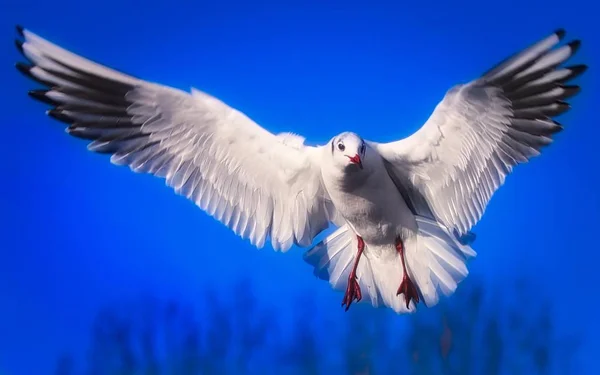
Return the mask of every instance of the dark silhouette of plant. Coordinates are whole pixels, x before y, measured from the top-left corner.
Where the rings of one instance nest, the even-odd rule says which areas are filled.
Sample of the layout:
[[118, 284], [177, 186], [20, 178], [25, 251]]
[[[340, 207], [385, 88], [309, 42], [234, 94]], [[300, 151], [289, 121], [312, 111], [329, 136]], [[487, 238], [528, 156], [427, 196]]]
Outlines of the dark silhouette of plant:
[[301, 375], [317, 375], [322, 371], [319, 365], [324, 359], [320, 352], [319, 341], [319, 332], [327, 328], [323, 326], [319, 327], [319, 323], [322, 323], [322, 319], [319, 319], [319, 313], [311, 293], [306, 292], [299, 295], [293, 304], [293, 309], [294, 313], [290, 336], [292, 339], [284, 340], [286, 339], [278, 336], [278, 344], [282, 349], [279, 353], [279, 359], [278, 364], [285, 373]]
[[[483, 284], [474, 279], [464, 284], [452, 298], [446, 300], [427, 313], [414, 315], [412, 328], [408, 338], [408, 347], [412, 348], [409, 355], [413, 362], [412, 374], [435, 374], [460, 375], [483, 374], [495, 375], [506, 374], [531, 374], [548, 375], [554, 373], [565, 373], [562, 369], [572, 367], [574, 348], [569, 341], [555, 337], [550, 306], [538, 297], [530, 284], [521, 279], [513, 288], [504, 287], [501, 293], [486, 293]], [[560, 350], [567, 355], [552, 355], [553, 350], [568, 347], [572, 350]]]
[[[180, 302], [146, 298], [133, 304], [100, 311], [92, 329], [92, 337], [86, 372], [76, 372], [69, 356], [60, 357], [55, 375], [180, 375], [221, 374], [268, 374], [313, 375], [335, 373], [358, 375], [398, 374], [403, 375], [537, 374], [542, 375], [573, 373], [574, 356], [578, 348], [578, 341], [558, 339], [554, 332], [551, 307], [536, 295], [530, 284], [522, 281], [508, 291], [504, 285], [501, 293], [493, 293], [479, 280], [473, 277], [462, 284], [455, 295], [428, 309], [421, 307], [416, 314], [399, 316], [387, 309], [375, 309], [365, 304], [358, 304], [347, 312], [335, 310], [329, 313], [319, 308], [310, 291], [297, 296], [289, 317], [278, 316], [274, 307], [261, 305], [255, 297], [250, 280], [242, 280], [228, 293], [218, 293], [210, 289], [201, 294], [202, 307], [198, 312]], [[291, 319], [291, 328], [283, 323], [285, 317]], [[221, 296], [235, 296], [228, 301]]]
[[233, 295], [235, 296], [230, 312], [227, 314], [233, 320], [234, 330], [234, 338], [238, 345], [230, 346], [234, 349], [234, 357], [232, 363], [234, 367], [234, 373], [246, 374], [250, 372], [249, 365], [256, 360], [262, 348], [267, 346], [269, 337], [272, 333], [276, 316], [272, 311], [262, 310], [258, 304], [254, 296], [251, 280], [244, 279], [234, 287]]
[[[85, 375], [181, 375], [243, 373], [251, 372], [249, 366], [259, 348], [267, 343], [266, 335], [272, 330], [273, 314], [260, 309], [252, 295], [252, 286], [246, 279], [233, 288], [236, 298], [230, 303], [223, 302], [213, 290], [207, 290], [202, 297], [204, 307], [198, 316], [190, 307], [175, 301], [162, 301], [147, 297], [128, 305], [102, 311], [98, 314], [92, 328], [92, 337]], [[56, 371], [56, 375], [75, 375], [70, 357], [64, 357], [59, 360]]]
[[[346, 335], [344, 340], [345, 346], [343, 347], [347, 373], [354, 375], [373, 375], [377, 374], [377, 366], [378, 353], [384, 353], [387, 349], [385, 343], [385, 330], [379, 329], [387, 320], [383, 314], [385, 310], [373, 310], [369, 305], [357, 305], [354, 310], [348, 312], [346, 317], [343, 316], [339, 318], [347, 320]], [[381, 361], [387, 361], [383, 357]]]

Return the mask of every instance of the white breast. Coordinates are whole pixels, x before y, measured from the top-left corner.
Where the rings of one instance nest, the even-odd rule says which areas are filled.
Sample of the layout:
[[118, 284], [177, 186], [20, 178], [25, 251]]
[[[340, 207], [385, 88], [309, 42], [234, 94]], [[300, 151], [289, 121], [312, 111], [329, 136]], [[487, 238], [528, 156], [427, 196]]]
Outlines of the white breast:
[[368, 243], [376, 245], [393, 244], [396, 238], [407, 231], [416, 232], [416, 222], [412, 213], [404, 201], [400, 193], [382, 165], [381, 168], [374, 168], [369, 171], [359, 171], [354, 175], [349, 177], [341, 174], [324, 175], [324, 184], [336, 208], [356, 232]]

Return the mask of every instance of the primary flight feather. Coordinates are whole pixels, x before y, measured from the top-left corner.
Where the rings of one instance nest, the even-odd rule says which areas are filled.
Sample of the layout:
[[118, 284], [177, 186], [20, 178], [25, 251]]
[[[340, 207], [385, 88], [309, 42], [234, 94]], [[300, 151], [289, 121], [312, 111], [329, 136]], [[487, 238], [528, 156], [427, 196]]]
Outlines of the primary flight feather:
[[48, 115], [68, 124], [67, 133], [89, 141], [88, 150], [110, 154], [112, 163], [165, 178], [168, 185], [259, 248], [269, 240], [275, 250], [287, 251], [292, 245], [311, 246], [315, 237], [332, 223], [339, 228], [305, 253], [305, 260], [314, 267], [314, 273], [345, 293], [342, 302], [347, 310], [354, 301], [366, 300], [375, 306], [386, 306], [399, 313], [414, 311], [421, 300], [430, 307], [437, 303], [441, 294], [450, 295], [468, 272], [465, 261], [476, 254], [465, 239], [472, 236], [470, 230], [481, 219], [489, 200], [515, 166], [537, 155], [562, 128], [553, 118], [571, 108], [564, 100], [578, 93], [579, 86], [565, 84], [586, 70], [585, 65], [560, 66], [578, 50], [579, 40], [558, 47], [566, 32], [558, 31], [509, 58], [471, 82], [451, 88], [424, 125], [410, 137], [390, 143], [375, 143], [348, 131], [334, 137], [325, 146], [306, 146], [302, 137], [289, 133], [273, 135], [242, 113], [204, 92], [192, 89], [191, 93], [138, 79], [80, 57], [19, 26], [17, 46], [29, 63], [17, 63], [17, 69], [45, 87], [28, 93], [34, 98], [51, 105]]

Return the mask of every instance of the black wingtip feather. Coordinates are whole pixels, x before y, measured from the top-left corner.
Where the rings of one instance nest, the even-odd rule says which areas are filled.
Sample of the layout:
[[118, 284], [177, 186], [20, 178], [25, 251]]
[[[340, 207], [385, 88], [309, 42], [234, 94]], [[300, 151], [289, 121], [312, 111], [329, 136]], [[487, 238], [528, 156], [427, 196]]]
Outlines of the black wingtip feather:
[[17, 24], [15, 27], [18, 34], [22, 37], [24, 37], [24, 30], [25, 30], [23, 26]]
[[564, 28], [560, 28], [554, 31], [555, 35], [561, 40], [565, 37], [566, 33], [565, 29]]
[[555, 117], [553, 116], [558, 116], [570, 110], [571, 109], [571, 105], [567, 102], [560, 100], [558, 101], [556, 101], [557, 107], [553, 114], [552, 112], [550, 115], [550, 116]]
[[21, 54], [24, 54], [23, 47], [23, 41], [16, 39], [15, 41], [15, 45], [18, 50]]
[[581, 40], [574, 40], [568, 43], [569, 48], [570, 46], [571, 52], [572, 54], [576, 53], [580, 47], [581, 43]]
[[66, 133], [74, 137], [85, 140], [94, 140], [97, 138], [94, 134], [90, 134], [83, 129], [79, 127], [73, 125], [69, 125], [65, 130]]
[[550, 135], [554, 135], [559, 133], [563, 131], [564, 129], [563, 125], [559, 122], [552, 118], [548, 117], [541, 119], [542, 120], [551, 122], [555, 125], [554, 126], [549, 132]]
[[74, 122], [72, 119], [65, 115], [60, 111], [55, 109], [51, 109], [46, 112], [47, 115], [57, 120], [68, 124], [72, 124]]
[[28, 92], [28, 95], [34, 99], [47, 104], [53, 105], [57, 105], [59, 103], [57, 103], [46, 96], [47, 90], [32, 90]]
[[580, 64], [582, 65], [576, 65], [567, 67], [566, 69], [568, 69], [572, 72], [571, 79], [576, 77], [584, 73], [588, 68], [588, 66], [584, 64]]
[[24, 75], [30, 78], [34, 78], [31, 75], [30, 71], [32, 68], [32, 66], [21, 62], [17, 62], [15, 65], [16, 69], [18, 70]]
[[577, 85], [563, 85], [562, 87], [565, 91], [565, 92], [562, 97], [564, 99], [571, 97], [577, 94], [581, 91], [581, 87]]

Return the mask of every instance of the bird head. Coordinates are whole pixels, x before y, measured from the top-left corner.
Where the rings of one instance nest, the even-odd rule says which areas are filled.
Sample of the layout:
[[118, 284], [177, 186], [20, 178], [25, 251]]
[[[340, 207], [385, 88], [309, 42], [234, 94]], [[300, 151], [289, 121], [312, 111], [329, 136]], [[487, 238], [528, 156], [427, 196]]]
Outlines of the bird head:
[[330, 146], [333, 159], [336, 166], [348, 172], [355, 171], [359, 171], [364, 169], [368, 148], [368, 146], [362, 138], [354, 133], [346, 132], [332, 138]]

